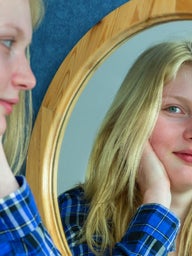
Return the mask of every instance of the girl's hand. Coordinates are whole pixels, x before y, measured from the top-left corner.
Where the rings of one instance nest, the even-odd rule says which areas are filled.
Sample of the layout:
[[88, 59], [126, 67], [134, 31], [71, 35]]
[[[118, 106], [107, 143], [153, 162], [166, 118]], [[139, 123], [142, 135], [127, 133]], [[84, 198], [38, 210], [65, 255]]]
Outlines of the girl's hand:
[[170, 182], [168, 176], [164, 167], [153, 150], [149, 142], [147, 142], [145, 147], [143, 153], [141, 160], [140, 167], [138, 174], [138, 178], [137, 180], [143, 196], [143, 202], [144, 204], [149, 203], [158, 203], [163, 205], [168, 208], [170, 208], [171, 200]]

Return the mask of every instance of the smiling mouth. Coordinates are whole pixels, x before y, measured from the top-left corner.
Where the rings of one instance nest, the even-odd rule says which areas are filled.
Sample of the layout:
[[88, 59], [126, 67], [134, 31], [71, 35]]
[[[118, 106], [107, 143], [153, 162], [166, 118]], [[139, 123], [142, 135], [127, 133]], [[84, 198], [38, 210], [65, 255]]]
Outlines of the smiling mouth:
[[187, 163], [192, 164], [192, 154], [190, 153], [175, 152], [174, 153], [175, 155], [182, 160]]

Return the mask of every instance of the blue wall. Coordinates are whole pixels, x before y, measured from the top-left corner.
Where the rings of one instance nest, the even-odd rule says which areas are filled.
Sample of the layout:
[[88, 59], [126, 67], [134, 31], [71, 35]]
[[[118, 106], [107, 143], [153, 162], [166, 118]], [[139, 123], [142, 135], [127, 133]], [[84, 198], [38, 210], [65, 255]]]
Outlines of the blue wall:
[[44, 96], [51, 81], [55, 73], [63, 60], [74, 46], [90, 28], [100, 21], [106, 15], [121, 5], [129, 1], [126, 0], [51, 0], [44, 0], [45, 4], [46, 12], [44, 19], [41, 25], [34, 35], [31, 47], [31, 65], [37, 79], [37, 85], [33, 91], [34, 113], [34, 119], [35, 119]]

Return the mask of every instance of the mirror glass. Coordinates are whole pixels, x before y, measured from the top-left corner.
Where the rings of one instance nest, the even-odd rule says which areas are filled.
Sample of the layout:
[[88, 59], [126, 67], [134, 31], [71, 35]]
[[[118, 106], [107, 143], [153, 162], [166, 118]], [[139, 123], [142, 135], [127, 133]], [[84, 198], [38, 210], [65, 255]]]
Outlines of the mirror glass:
[[111, 103], [115, 94], [119, 87], [127, 71], [140, 53], [150, 46], [156, 43], [167, 40], [188, 39], [192, 39], [192, 21], [177, 21], [160, 24], [145, 30], [130, 38], [111, 54], [96, 70], [83, 91], [76, 104], [68, 122], [65, 132], [61, 148], [58, 166], [58, 183], [57, 188], [59, 194], [74, 186], [76, 184], [84, 181], [86, 168], [90, 152], [97, 130], [99, 127], [103, 118]]

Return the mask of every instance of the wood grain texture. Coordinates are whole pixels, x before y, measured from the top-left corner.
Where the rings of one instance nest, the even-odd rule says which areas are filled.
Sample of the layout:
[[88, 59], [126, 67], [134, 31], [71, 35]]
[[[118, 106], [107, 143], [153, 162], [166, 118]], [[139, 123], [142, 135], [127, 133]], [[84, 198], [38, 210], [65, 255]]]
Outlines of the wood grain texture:
[[55, 243], [63, 255], [69, 256], [71, 254], [64, 236], [57, 203], [57, 176], [58, 158], [63, 137], [68, 120], [77, 100], [94, 70], [99, 65], [105, 60], [105, 58], [127, 40], [131, 36], [147, 28], [163, 22], [177, 20], [192, 19], [192, 0], [131, 0], [108, 15], [89, 31], [76, 45], [64, 60], [52, 81], [45, 96], [39, 111], [32, 134], [29, 149], [27, 161], [27, 169], [26, 176], [36, 199], [37, 204], [44, 223], [48, 229]]

